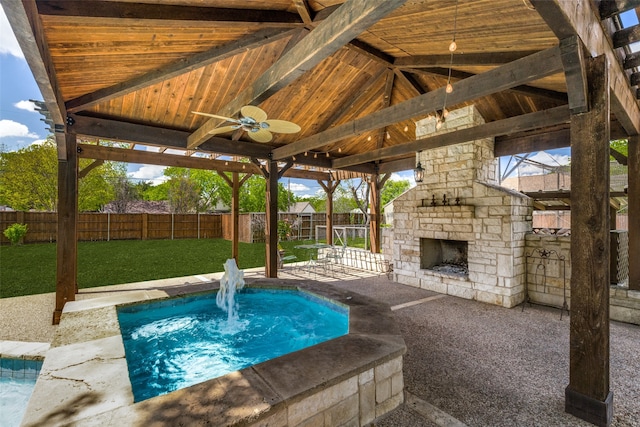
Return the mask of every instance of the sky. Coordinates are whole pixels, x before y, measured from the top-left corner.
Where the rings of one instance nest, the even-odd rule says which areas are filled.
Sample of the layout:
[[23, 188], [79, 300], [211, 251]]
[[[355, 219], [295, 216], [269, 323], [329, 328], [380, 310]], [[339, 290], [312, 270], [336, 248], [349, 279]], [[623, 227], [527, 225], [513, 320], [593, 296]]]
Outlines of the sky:
[[[43, 141], [49, 135], [48, 126], [40, 120], [42, 116], [34, 109], [34, 105], [28, 100], [43, 100], [42, 96], [18, 44], [4, 12], [0, 6], [0, 152], [15, 151]], [[162, 166], [150, 165], [128, 164], [128, 176], [135, 180], [145, 180], [157, 184], [164, 180]], [[315, 181], [283, 178], [281, 182], [298, 196], [308, 196], [315, 195], [322, 191], [320, 187]], [[568, 164], [570, 152], [569, 148], [536, 153], [529, 158], [533, 160], [553, 166]], [[524, 165], [518, 168], [512, 174], [527, 175], [541, 173], [541, 168]], [[412, 170], [392, 174], [391, 180], [410, 180], [411, 187], [415, 185]], [[623, 15], [624, 27], [637, 24], [637, 17], [633, 13]], [[508, 164], [509, 158], [502, 158], [501, 163], [503, 168]]]

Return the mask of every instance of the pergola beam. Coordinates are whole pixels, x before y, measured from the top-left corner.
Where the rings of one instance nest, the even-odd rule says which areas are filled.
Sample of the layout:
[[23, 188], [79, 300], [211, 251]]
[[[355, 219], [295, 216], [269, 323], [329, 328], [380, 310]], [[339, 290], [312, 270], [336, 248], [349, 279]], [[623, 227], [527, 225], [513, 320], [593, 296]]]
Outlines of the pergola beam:
[[567, 106], [560, 106], [555, 108], [505, 119], [455, 131], [439, 134], [426, 138], [399, 145], [392, 146], [334, 160], [333, 164], [335, 168], [339, 168], [373, 161], [389, 157], [400, 156], [418, 151], [431, 149], [504, 134], [560, 124], [570, 122], [570, 113]]
[[600, 21], [591, 8], [591, 1], [578, 2], [555, 0], [530, 0], [540, 15], [560, 40], [577, 35], [593, 58], [594, 57], [604, 54], [608, 59], [609, 88], [612, 94], [611, 105], [611, 110], [629, 135], [636, 135], [640, 133], [640, 108], [637, 103], [636, 96], [629, 83], [627, 76], [619, 62], [618, 58], [607, 37]]
[[56, 136], [58, 159], [65, 160], [67, 155], [65, 138], [62, 133], [65, 129], [67, 113], [54, 68], [53, 63], [37, 8], [35, 0], [16, 1], [12, 0], [0, 0], [2, 6], [19, 43], [20, 47], [31, 70], [40, 91], [49, 114], [58, 135]]
[[[323, 21], [304, 39], [285, 54], [275, 63], [224, 107], [218, 113], [223, 116], [231, 116], [237, 113], [243, 105], [254, 104], [259, 104], [334, 53], [343, 46], [355, 38], [380, 19], [403, 4], [407, 0], [371, 0], [363, 1], [349, 0]], [[212, 118], [188, 137], [188, 148], [197, 147], [209, 138], [209, 132], [220, 124], [220, 120]]]
[[393, 65], [402, 69], [414, 69], [455, 66], [500, 66], [513, 61], [536, 53], [538, 51], [510, 51], [506, 52], [468, 53], [453, 56], [453, 63], [450, 55], [436, 55], [408, 56], [395, 59]]
[[82, 17], [87, 18], [110, 18], [140, 20], [161, 20], [165, 22], [174, 21], [175, 25], [185, 25], [185, 21], [208, 22], [222, 23], [227, 22], [237, 25], [260, 22], [262, 27], [273, 25], [281, 27], [288, 26], [302, 26], [302, 21], [297, 14], [285, 11], [280, 11], [192, 6], [126, 2], [109, 2], [90, 0], [75, 1], [61, 0], [38, 0], [38, 8], [41, 15]]
[[442, 108], [444, 98], [446, 94], [448, 105], [454, 105], [495, 93], [535, 80], [554, 74], [562, 70], [562, 65], [559, 48], [555, 47], [512, 62], [503, 66], [452, 84], [455, 90], [447, 95], [444, 87], [438, 89], [395, 105], [375, 112], [367, 116], [335, 127], [325, 131], [273, 150], [273, 158], [277, 160], [291, 156], [309, 150], [315, 149], [336, 141], [418, 116], [427, 114]]
[[[210, 159], [199, 157], [195, 157], [126, 149], [86, 144], [78, 144], [79, 158], [86, 158], [121, 162], [181, 167], [217, 171], [221, 173], [230, 172], [253, 174], [262, 174], [254, 163], [249, 163]], [[289, 168], [284, 173], [284, 177], [303, 179], [326, 180], [330, 178], [329, 172], [314, 171]]]

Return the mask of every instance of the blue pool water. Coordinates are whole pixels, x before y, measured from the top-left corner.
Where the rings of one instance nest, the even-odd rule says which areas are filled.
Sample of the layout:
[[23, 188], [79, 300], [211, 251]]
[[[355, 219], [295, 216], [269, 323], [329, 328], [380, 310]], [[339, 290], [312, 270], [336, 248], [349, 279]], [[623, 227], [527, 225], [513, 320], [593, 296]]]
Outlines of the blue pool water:
[[27, 360], [23, 359], [0, 358], [0, 427], [10, 427], [19, 426], [26, 409], [29, 399], [35, 386], [36, 381], [42, 365], [42, 361]]
[[118, 308], [118, 314], [135, 402], [140, 401], [199, 383], [289, 353], [344, 335], [348, 333], [348, 309], [301, 291], [246, 289], [236, 294], [238, 317], [236, 321], [228, 322], [226, 313], [216, 306], [216, 293], [180, 298]]

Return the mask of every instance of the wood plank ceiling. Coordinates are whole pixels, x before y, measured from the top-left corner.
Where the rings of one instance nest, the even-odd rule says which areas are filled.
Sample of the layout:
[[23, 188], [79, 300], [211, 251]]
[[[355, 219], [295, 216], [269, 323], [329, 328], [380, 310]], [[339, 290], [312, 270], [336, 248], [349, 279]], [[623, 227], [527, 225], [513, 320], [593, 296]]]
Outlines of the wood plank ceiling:
[[[501, 69], [505, 64], [558, 46], [557, 35], [528, 0], [399, 1], [397, 9], [367, 11], [375, 22], [352, 24], [360, 29], [356, 38], [345, 44], [317, 36], [326, 20], [347, 26], [351, 17], [343, 8], [366, 2], [323, 0], [248, 1], [244, 0], [162, 0], [138, 2], [132, 0], [28, 1], [24, 4], [35, 4], [35, 9], [26, 8], [32, 28], [41, 28], [44, 42], [39, 48], [48, 51], [50, 80], [58, 89], [67, 114], [71, 114], [76, 123], [70, 131], [95, 137], [126, 140], [169, 148], [187, 149], [188, 137], [210, 120], [191, 112], [238, 114], [232, 106], [241, 92], [255, 89], [256, 82], [266, 78], [290, 51], [297, 54], [303, 40], [321, 43], [326, 52], [309, 53], [317, 60], [308, 67], [301, 59], [294, 77], [282, 77], [275, 89], [253, 97], [269, 117], [296, 122], [303, 129], [298, 134], [275, 134], [270, 144], [256, 144], [243, 132], [228, 132], [193, 144], [200, 152], [266, 158], [273, 152], [280, 161], [295, 159], [296, 164], [335, 169], [341, 158], [411, 143], [415, 138], [415, 122], [432, 113], [418, 109], [405, 112], [402, 119], [381, 128], [369, 125], [366, 130], [352, 132], [334, 141], [329, 138], [311, 144], [308, 151], [295, 141], [307, 141], [341, 125], [362, 122], [376, 112], [396, 106], [396, 111], [403, 109], [406, 101], [444, 88], [450, 72], [454, 86], [474, 76]], [[445, 105], [450, 110], [474, 103], [488, 123], [546, 110], [568, 104], [565, 74], [555, 68], [551, 74], [494, 93], [488, 86], [480, 96]], [[632, 84], [638, 85], [638, 56], [627, 47], [638, 39], [638, 28], [621, 30], [617, 16], [621, 8], [638, 7], [635, 1], [602, 2], [603, 19]], [[367, 172], [410, 169], [414, 153], [389, 148], [381, 158], [343, 166], [348, 170]], [[529, 135], [506, 129], [495, 136], [513, 144]], [[526, 132], [557, 131], [566, 129], [566, 120], [559, 120]], [[16, 26], [9, 0], [2, 0], [11, 22]], [[459, 48], [451, 55], [448, 48], [453, 36]], [[612, 124], [614, 134], [624, 135], [624, 129]], [[293, 154], [281, 148], [290, 145], [297, 148]]]

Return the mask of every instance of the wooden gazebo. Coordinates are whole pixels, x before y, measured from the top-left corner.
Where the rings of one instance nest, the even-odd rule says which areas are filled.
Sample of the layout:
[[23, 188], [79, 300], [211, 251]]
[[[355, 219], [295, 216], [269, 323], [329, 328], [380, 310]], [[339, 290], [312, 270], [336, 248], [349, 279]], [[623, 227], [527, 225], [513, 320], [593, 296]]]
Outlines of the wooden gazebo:
[[[391, 172], [414, 169], [415, 152], [481, 138], [494, 138], [496, 156], [570, 146], [572, 151], [572, 261], [571, 376], [566, 392], [566, 410], [602, 426], [611, 421], [612, 397], [609, 388], [608, 272], [609, 264], [609, 140], [629, 137], [629, 258], [640, 260], [640, 113], [638, 91], [640, 56], [629, 46], [640, 39], [639, 27], [623, 28], [619, 15], [627, 10], [638, 14], [639, 0], [436, 0], [414, 1], [392, 0], [274, 0], [270, 1], [210, 0], [82, 0], [0, 0], [44, 97], [43, 109], [55, 132], [59, 161], [59, 204], [57, 294], [54, 322], [58, 322], [65, 302], [75, 300], [77, 260], [76, 237], [78, 158], [193, 167], [223, 171], [235, 194], [233, 210], [237, 213], [237, 191], [247, 173], [260, 173], [266, 178], [268, 212], [266, 276], [277, 276], [276, 185], [281, 175], [319, 180], [330, 196], [341, 178], [366, 176], [371, 186], [371, 222], [372, 250], [379, 250], [379, 192]], [[240, 129], [222, 133], [215, 129], [228, 125], [221, 119], [196, 115], [193, 111], [236, 118], [244, 105], [260, 106], [271, 118], [296, 122], [302, 130], [295, 134], [275, 133], [269, 142], [256, 142]], [[474, 103], [487, 123], [415, 141], [415, 120]], [[640, 262], [630, 262], [630, 289], [640, 290]], [[118, 148], [101, 145], [100, 140], [127, 142]], [[454, 39], [458, 49], [448, 50]], [[153, 152], [139, 148], [160, 147]]]

